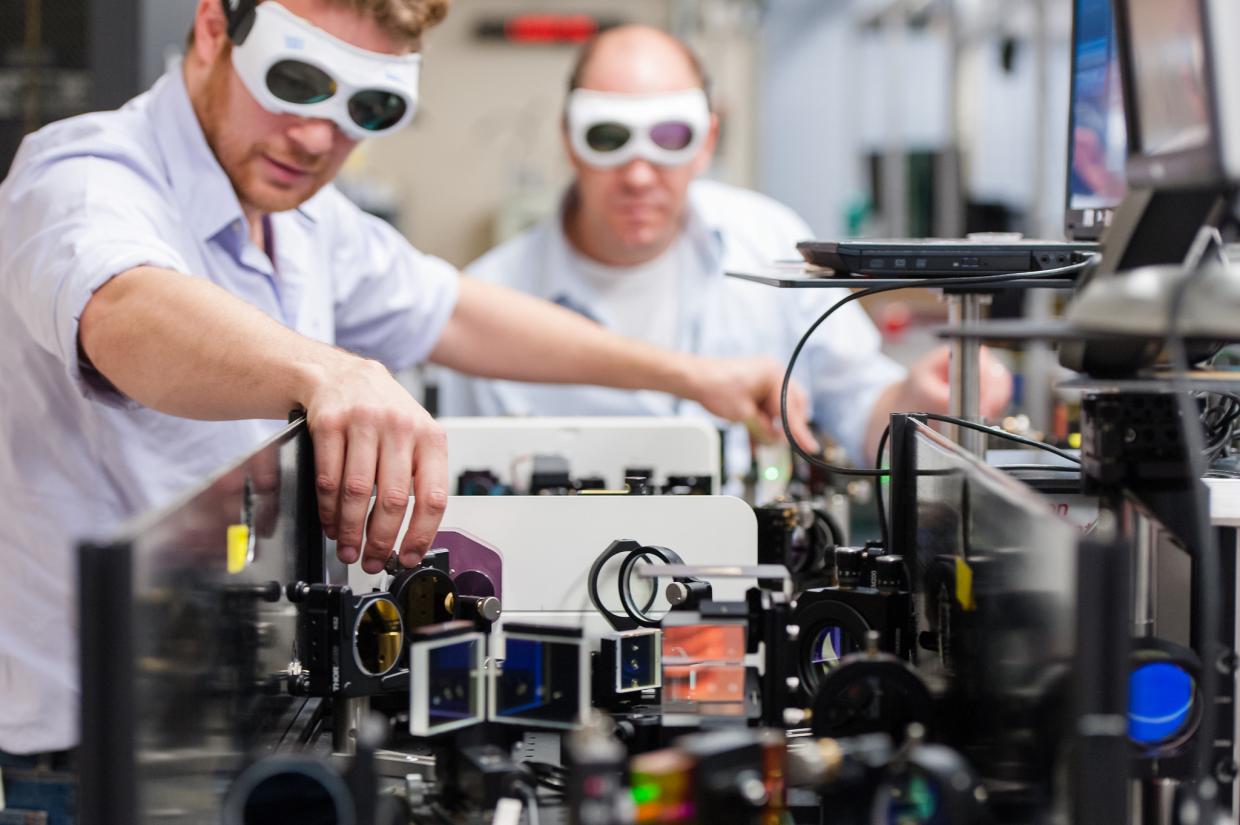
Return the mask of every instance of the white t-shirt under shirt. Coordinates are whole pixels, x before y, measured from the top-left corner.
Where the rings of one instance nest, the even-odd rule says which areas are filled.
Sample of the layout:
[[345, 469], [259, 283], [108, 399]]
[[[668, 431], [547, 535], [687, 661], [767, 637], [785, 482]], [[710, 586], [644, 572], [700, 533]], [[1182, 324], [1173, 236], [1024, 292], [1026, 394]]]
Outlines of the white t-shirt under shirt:
[[624, 336], [644, 341], [669, 350], [677, 349], [680, 325], [679, 274], [686, 270], [691, 249], [682, 234], [668, 249], [649, 262], [632, 267], [612, 266], [600, 263], [573, 250], [572, 256], [579, 275], [599, 296], [598, 308], [604, 311], [612, 324], [612, 329]]

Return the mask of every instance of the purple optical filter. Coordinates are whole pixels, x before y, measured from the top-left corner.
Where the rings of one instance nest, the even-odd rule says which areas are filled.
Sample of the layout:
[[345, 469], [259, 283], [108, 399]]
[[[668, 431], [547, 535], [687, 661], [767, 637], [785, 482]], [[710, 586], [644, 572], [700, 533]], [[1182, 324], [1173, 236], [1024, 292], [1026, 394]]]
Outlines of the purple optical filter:
[[650, 138], [656, 145], [665, 150], [674, 151], [683, 149], [689, 145], [693, 138], [693, 129], [688, 123], [673, 121], [666, 121], [654, 125], [650, 131]]

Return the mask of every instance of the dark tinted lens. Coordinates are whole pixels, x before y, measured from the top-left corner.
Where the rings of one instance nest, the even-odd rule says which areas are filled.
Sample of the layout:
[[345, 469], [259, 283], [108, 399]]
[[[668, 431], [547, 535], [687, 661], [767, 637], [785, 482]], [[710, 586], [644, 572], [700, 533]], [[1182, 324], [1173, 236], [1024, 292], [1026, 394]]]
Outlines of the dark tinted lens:
[[295, 104], [314, 104], [328, 99], [336, 92], [336, 84], [331, 77], [319, 69], [306, 63], [292, 60], [284, 60], [275, 64], [269, 69], [266, 80], [269, 89], [278, 99]]
[[350, 98], [348, 106], [350, 116], [354, 122], [364, 129], [370, 131], [381, 131], [397, 124], [405, 114], [406, 104], [402, 97], [390, 92], [375, 90], [368, 90], [357, 93]]
[[681, 122], [664, 122], [654, 125], [650, 132], [651, 140], [662, 149], [673, 151], [683, 149], [689, 145], [693, 137], [693, 130], [688, 124]]
[[611, 152], [619, 149], [628, 141], [631, 135], [629, 129], [621, 124], [613, 123], [601, 123], [590, 127], [585, 136], [587, 145], [596, 152]]

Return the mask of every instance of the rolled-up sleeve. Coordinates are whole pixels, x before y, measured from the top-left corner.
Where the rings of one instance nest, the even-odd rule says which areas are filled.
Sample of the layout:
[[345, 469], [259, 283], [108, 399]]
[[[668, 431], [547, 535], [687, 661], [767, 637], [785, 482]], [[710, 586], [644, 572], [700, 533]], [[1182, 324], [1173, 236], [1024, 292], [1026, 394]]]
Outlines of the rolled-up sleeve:
[[23, 164], [17, 179], [7, 181], [0, 202], [0, 289], [36, 343], [59, 360], [78, 389], [88, 397], [100, 397], [101, 385], [83, 372], [78, 356], [78, 327], [80, 318], [93, 293], [115, 276], [138, 266], [153, 266], [187, 273], [186, 261], [164, 240], [169, 237], [166, 201], [155, 182], [137, 169], [104, 157], [78, 156], [41, 164]]
[[344, 231], [335, 248], [334, 272], [338, 275], [335, 309], [336, 343], [342, 348], [379, 361], [395, 371], [425, 360], [433, 349], [456, 306], [459, 293], [458, 270], [445, 260], [419, 252], [390, 225], [353, 207], [336, 228]]

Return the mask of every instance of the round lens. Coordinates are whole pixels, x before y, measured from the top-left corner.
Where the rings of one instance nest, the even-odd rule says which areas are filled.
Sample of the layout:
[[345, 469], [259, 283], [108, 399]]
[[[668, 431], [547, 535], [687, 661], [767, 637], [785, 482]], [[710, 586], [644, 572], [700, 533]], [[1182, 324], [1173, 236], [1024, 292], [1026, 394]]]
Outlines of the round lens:
[[650, 135], [651, 140], [660, 148], [671, 151], [677, 151], [686, 148], [693, 139], [693, 128], [686, 123], [669, 121], [657, 124], [651, 128]]
[[860, 649], [858, 645], [842, 627], [833, 624], [829, 624], [822, 627], [817, 634], [810, 649], [810, 662], [815, 673], [823, 673], [837, 665], [841, 658]]
[[291, 103], [304, 105], [318, 103], [328, 99], [334, 95], [336, 90], [335, 81], [328, 75], [316, 67], [300, 61], [284, 60], [276, 63], [268, 71], [266, 81], [269, 90], [279, 99]]
[[368, 90], [357, 93], [350, 98], [348, 105], [349, 114], [353, 121], [366, 131], [382, 131], [395, 126], [403, 117], [407, 108], [404, 98], [394, 93], [377, 90]]
[[1136, 743], [1147, 746], [1161, 744], [1176, 737], [1188, 727], [1193, 709], [1195, 686], [1192, 676], [1181, 667], [1168, 661], [1143, 665], [1131, 672], [1129, 683], [1129, 736]]
[[399, 611], [394, 603], [385, 599], [379, 599], [370, 603], [358, 620], [355, 633], [355, 647], [358, 664], [368, 675], [379, 676], [384, 675], [395, 666], [401, 653], [403, 634], [403, 627]]
[[585, 136], [587, 145], [593, 150], [599, 152], [610, 152], [618, 150], [627, 143], [631, 136], [630, 129], [618, 123], [601, 123], [590, 127]]

